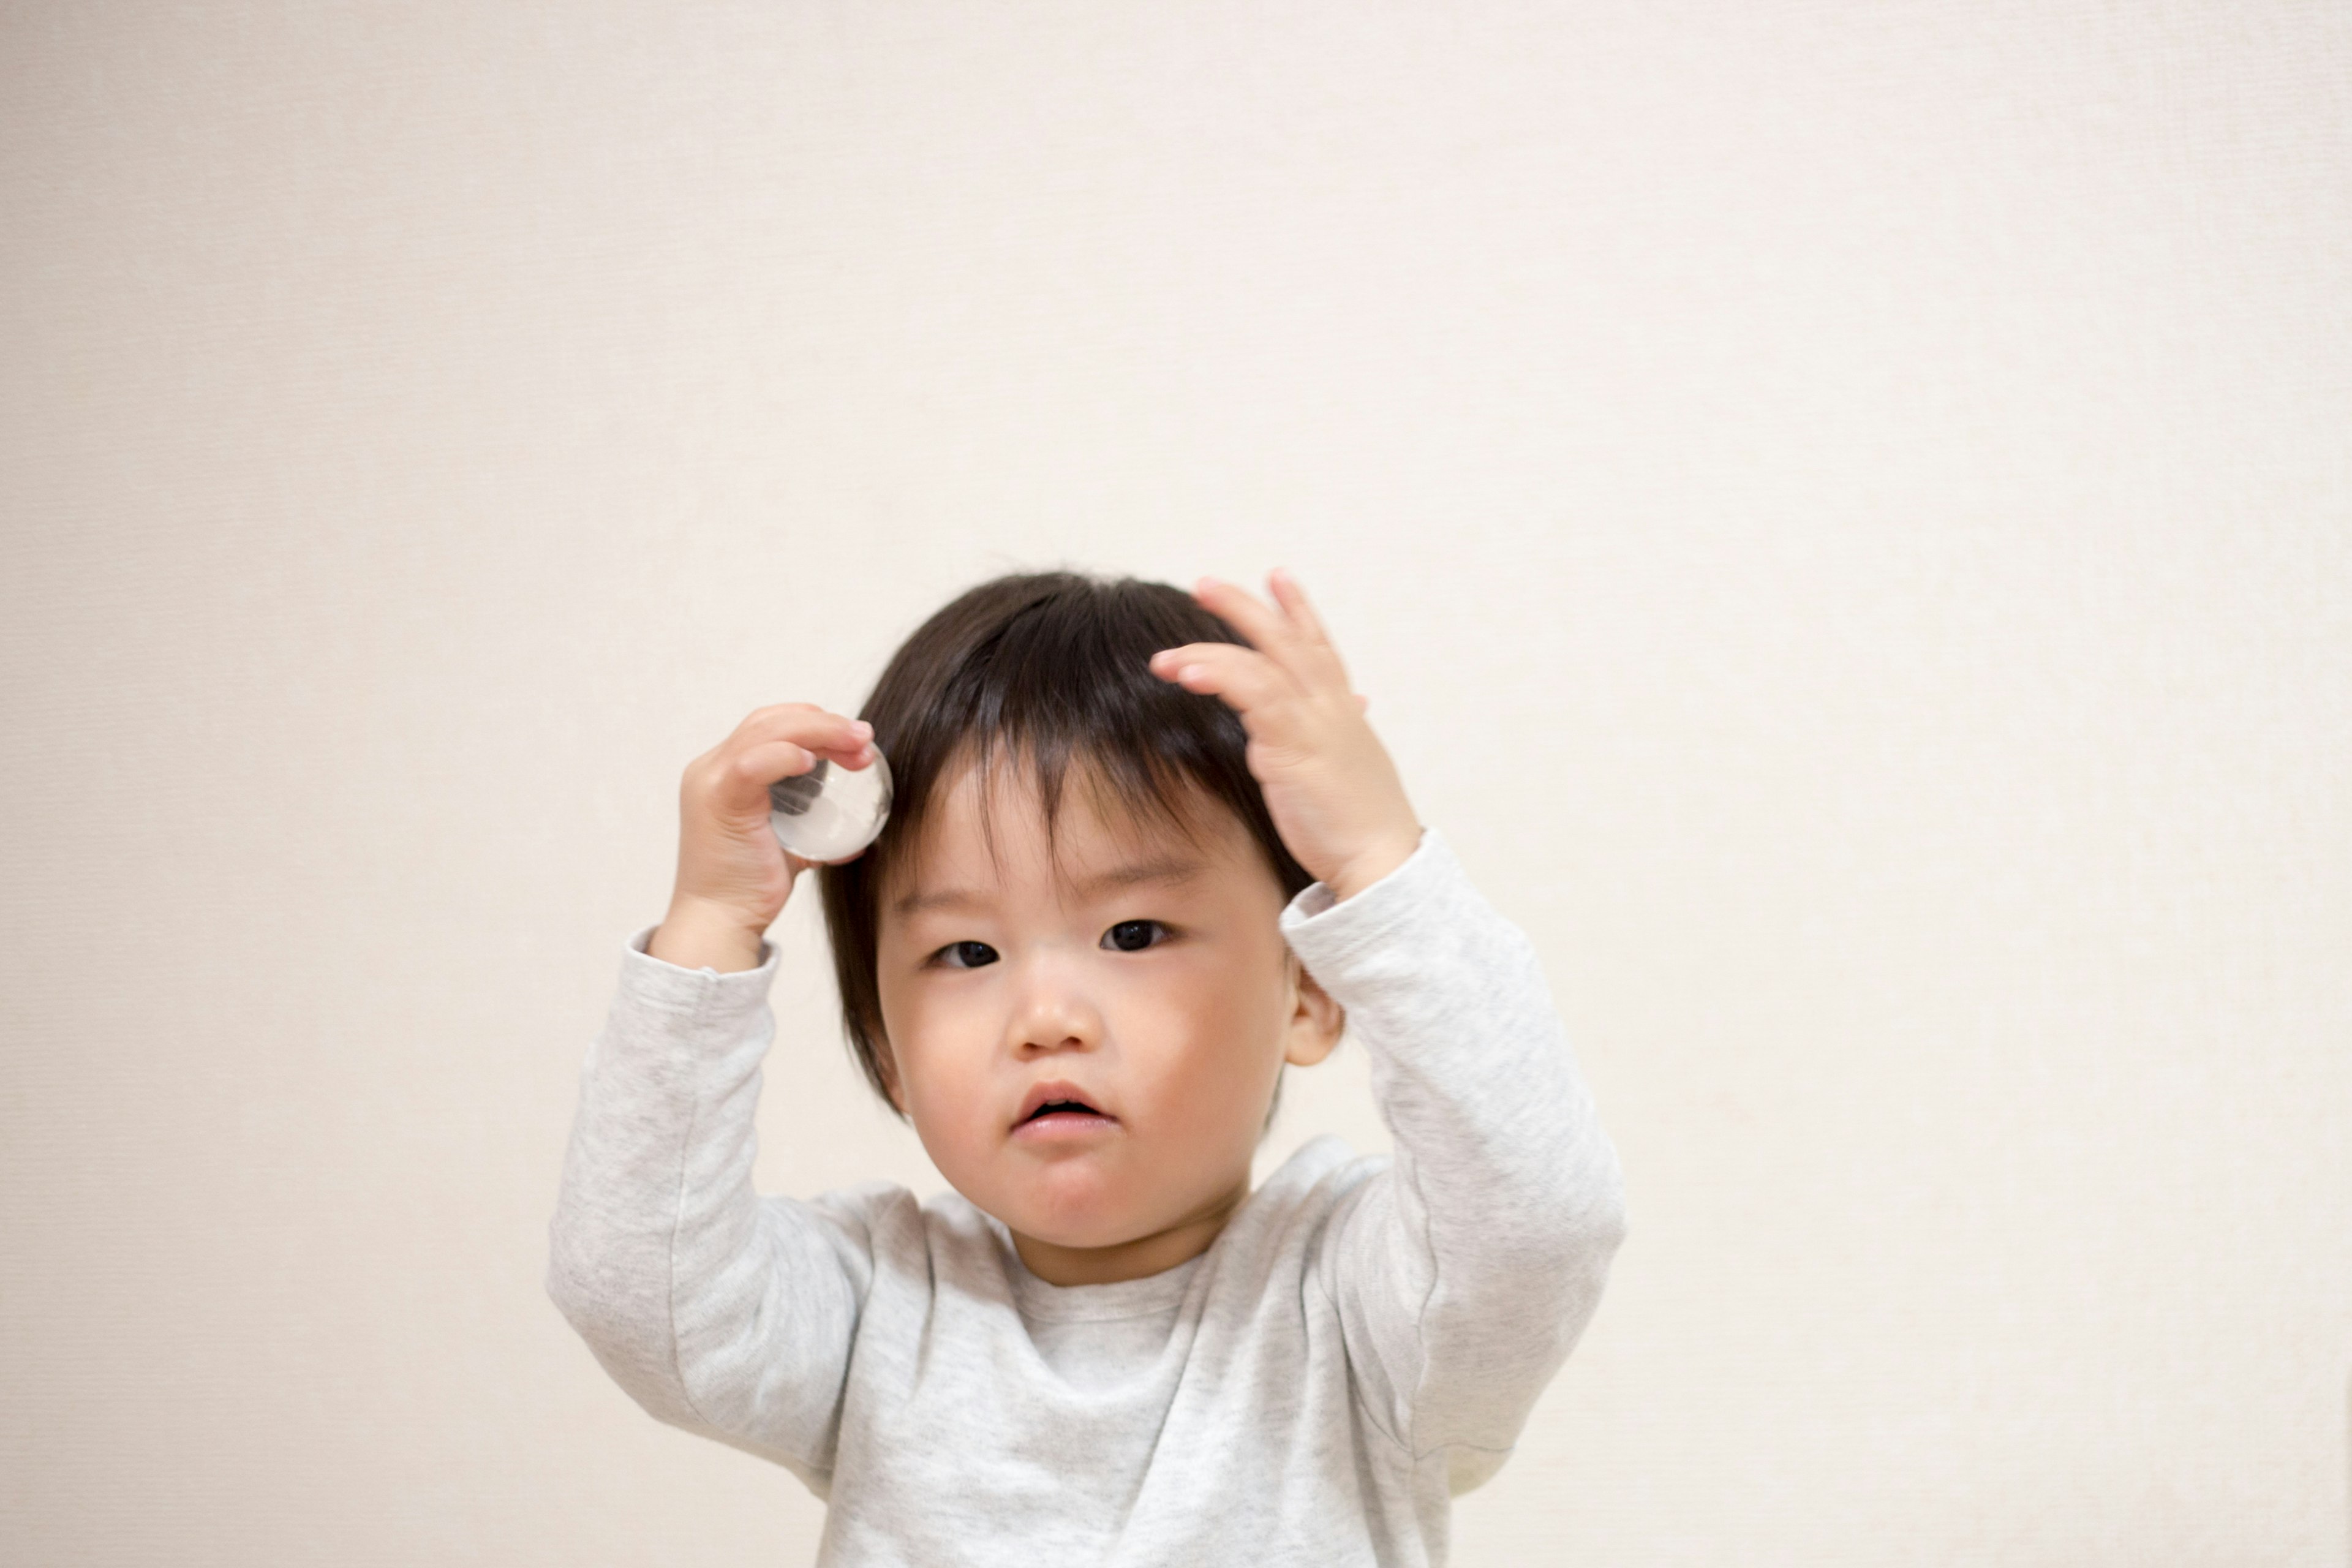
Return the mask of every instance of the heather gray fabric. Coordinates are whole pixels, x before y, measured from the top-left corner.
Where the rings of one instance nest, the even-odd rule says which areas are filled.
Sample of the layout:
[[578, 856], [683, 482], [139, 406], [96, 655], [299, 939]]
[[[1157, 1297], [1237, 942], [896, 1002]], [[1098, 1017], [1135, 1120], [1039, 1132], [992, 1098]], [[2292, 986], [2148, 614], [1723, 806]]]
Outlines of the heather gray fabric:
[[1058, 1289], [1025, 1270], [1001, 1224], [950, 1192], [919, 1206], [906, 1190], [877, 1182], [804, 1200], [757, 1195], [750, 1182], [775, 952], [751, 972], [687, 971], [646, 954], [651, 927], [630, 941], [610, 1019], [590, 1051], [551, 1234], [547, 1289], [614, 1378], [654, 1416], [782, 1464], [830, 1503], [820, 1563], [845, 1568], [955, 1564], [1435, 1564], [1445, 1559], [1450, 1497], [1491, 1477], [1596, 1307], [1624, 1221], [1620, 1167], [1573, 1061], [1529, 942], [1478, 895], [1434, 831], [1402, 868], [1339, 906], [1318, 883], [1280, 917], [1291, 947], [1346, 1009], [1396, 1143], [1395, 1156], [1357, 1157], [1333, 1137], [1310, 1142], [1249, 1197], [1205, 1254], [1162, 1274], [1117, 1284]]

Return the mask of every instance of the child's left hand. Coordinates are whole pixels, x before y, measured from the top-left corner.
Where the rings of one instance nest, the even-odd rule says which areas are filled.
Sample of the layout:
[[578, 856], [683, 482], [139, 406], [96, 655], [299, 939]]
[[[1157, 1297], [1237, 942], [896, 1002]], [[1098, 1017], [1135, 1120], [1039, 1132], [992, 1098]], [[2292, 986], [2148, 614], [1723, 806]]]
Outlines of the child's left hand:
[[1391, 760], [1363, 716], [1363, 700], [1352, 693], [1339, 658], [1296, 581], [1278, 568], [1267, 579], [1276, 607], [1268, 606], [1238, 586], [1208, 577], [1199, 581], [1194, 597], [1248, 640], [1249, 647], [1222, 642], [1194, 643], [1154, 654], [1150, 671], [1193, 692], [1216, 695], [1239, 713], [1249, 737], [1246, 756], [1282, 839], [1303, 867], [1343, 900], [1394, 870], [1415, 850], [1422, 832]]

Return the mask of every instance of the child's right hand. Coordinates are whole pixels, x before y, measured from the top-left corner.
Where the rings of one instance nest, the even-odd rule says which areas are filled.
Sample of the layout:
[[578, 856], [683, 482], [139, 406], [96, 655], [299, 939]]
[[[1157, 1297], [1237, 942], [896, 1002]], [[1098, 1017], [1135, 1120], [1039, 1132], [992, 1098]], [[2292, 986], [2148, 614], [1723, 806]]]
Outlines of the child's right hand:
[[870, 725], [802, 702], [764, 707], [750, 714], [725, 741], [688, 763], [681, 782], [678, 866], [669, 911], [647, 945], [650, 956], [688, 968], [711, 967], [724, 973], [756, 968], [762, 934], [782, 910], [799, 872], [811, 863], [782, 849], [770, 826], [769, 784], [805, 772], [821, 757], [852, 769], [870, 765], [875, 754]]

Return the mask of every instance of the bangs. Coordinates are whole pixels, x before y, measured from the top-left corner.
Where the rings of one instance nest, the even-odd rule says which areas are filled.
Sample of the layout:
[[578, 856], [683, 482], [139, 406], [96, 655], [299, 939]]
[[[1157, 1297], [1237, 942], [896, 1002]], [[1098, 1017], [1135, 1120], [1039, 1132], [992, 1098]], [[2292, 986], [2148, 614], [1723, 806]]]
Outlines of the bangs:
[[1139, 842], [1164, 830], [1195, 848], [1203, 847], [1208, 814], [1218, 809], [1200, 783], [1181, 770], [1139, 765], [1131, 753], [1097, 751], [1077, 741], [1063, 745], [1040, 745], [1023, 735], [982, 736], [949, 755], [938, 770], [921, 807], [907, 812], [896, 852], [877, 872], [877, 896], [887, 900], [903, 890], [914, 868], [924, 831], [947, 799], [969, 778], [980, 833], [991, 862], [1002, 867], [998, 816], [1007, 795], [1015, 795], [1014, 809], [1033, 809], [1041, 819], [1049, 853], [1058, 851], [1058, 823], [1074, 790], [1113, 835]]
[[1245, 762], [1246, 732], [1235, 712], [1217, 698], [1191, 693], [1150, 673], [1149, 659], [1160, 649], [1202, 640], [1240, 641], [1227, 626], [1175, 591], [1137, 592], [1160, 586], [1135, 583], [1092, 594], [1058, 594], [1013, 616], [957, 658], [928, 701], [898, 702], [887, 675], [864, 716], [876, 725], [876, 742], [891, 761], [901, 803], [875, 847], [884, 866], [917, 842], [943, 787], [971, 768], [985, 808], [1006, 780], [1023, 778], [1034, 787], [1050, 840], [1076, 773], [1101, 809], [1192, 836], [1203, 793], [1246, 816], [1264, 804]]

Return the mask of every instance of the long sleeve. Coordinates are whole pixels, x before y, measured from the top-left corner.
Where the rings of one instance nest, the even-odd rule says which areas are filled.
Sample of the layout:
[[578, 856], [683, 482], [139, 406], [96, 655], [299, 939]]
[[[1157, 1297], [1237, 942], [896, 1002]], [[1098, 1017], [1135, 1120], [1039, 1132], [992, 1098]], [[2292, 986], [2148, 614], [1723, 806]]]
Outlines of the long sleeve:
[[1337, 1213], [1317, 1264], [1317, 1279], [1338, 1307], [1366, 1414], [1421, 1461], [1443, 1454], [1452, 1491], [1468, 1490], [1499, 1468], [1539, 1394], [1592, 1317], [1626, 1224], [1621, 1169], [1565, 1037], [1531, 942], [1480, 896], [1437, 833], [1427, 830], [1416, 853], [1389, 876], [1339, 905], [1319, 883], [1302, 892], [1283, 915], [1284, 932], [1307, 969], [1347, 1010], [1350, 1028], [1370, 1054], [1374, 1093], [1396, 1144], [1391, 1167], [1356, 1189]]
[[650, 927], [631, 938], [609, 1018], [587, 1054], [551, 1235], [546, 1289], [614, 1379], [655, 1417], [785, 1464], [822, 1495], [829, 1479], [851, 1342], [872, 1267], [856, 1207], [760, 1197], [751, 1186], [761, 1061], [775, 1031], [767, 994], [778, 960], [764, 943], [760, 968], [734, 973], [678, 968], [646, 953]]

